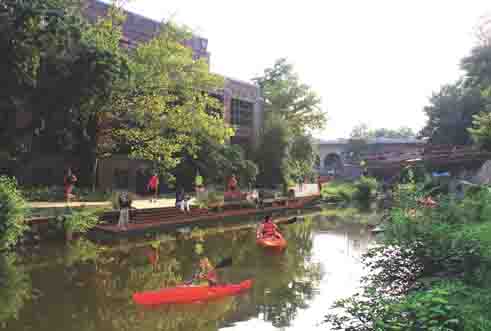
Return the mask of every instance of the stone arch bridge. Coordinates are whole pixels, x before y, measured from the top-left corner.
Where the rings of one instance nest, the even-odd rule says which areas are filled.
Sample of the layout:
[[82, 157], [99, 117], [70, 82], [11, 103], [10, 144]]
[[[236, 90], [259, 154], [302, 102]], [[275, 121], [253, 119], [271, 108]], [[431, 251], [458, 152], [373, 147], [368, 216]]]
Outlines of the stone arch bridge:
[[361, 173], [360, 159], [364, 160], [366, 168], [371, 175], [383, 178], [389, 178], [399, 173], [402, 168], [411, 164], [424, 164], [430, 171], [444, 171], [459, 172], [478, 169], [486, 160], [491, 159], [491, 154], [470, 146], [448, 146], [426, 144], [424, 141], [412, 138], [408, 139], [374, 138], [365, 142], [358, 158], [353, 157], [353, 145], [346, 139], [333, 140], [327, 141], [321, 139], [318, 143], [318, 149], [320, 162], [317, 166], [317, 170], [320, 176], [332, 175], [336, 177], [347, 178], [357, 178]]

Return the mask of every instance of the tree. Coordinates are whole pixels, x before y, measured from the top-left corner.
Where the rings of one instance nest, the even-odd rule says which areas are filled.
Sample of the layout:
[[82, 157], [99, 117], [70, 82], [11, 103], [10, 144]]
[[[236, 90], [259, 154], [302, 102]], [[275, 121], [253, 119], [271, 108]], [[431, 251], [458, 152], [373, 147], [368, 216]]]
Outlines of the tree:
[[[4, 137], [11, 138], [8, 142], [10, 151], [15, 156], [16, 144], [27, 142], [30, 146], [22, 156], [28, 159], [34, 159], [41, 154], [50, 153], [76, 155], [82, 158], [87, 166], [82, 169], [82, 182], [88, 183], [94, 162], [98, 155], [101, 144], [98, 140], [101, 124], [113, 101], [113, 95], [119, 82], [127, 76], [126, 54], [119, 49], [119, 42], [121, 38], [121, 24], [124, 18], [120, 9], [113, 6], [108, 15], [93, 25], [83, 22], [79, 0], [36, 0], [30, 1], [12, 0], [2, 3], [0, 10], [4, 13], [0, 19], [0, 68], [5, 74], [1, 80], [0, 99], [6, 101], [0, 105], [7, 113], [7, 126], [3, 128]], [[19, 138], [16, 134], [15, 126], [11, 124], [17, 113], [21, 111], [31, 113], [32, 123]]]
[[366, 124], [362, 123], [353, 128], [350, 135], [350, 139], [361, 139], [386, 138], [414, 138], [416, 135], [412, 129], [408, 127], [403, 126], [397, 129], [382, 128], [372, 129]]
[[114, 137], [118, 142], [120, 150], [127, 151], [131, 157], [153, 161], [157, 170], [169, 180], [174, 180], [170, 171], [180, 164], [184, 151], [195, 157], [200, 148], [200, 143], [204, 141], [202, 137], [222, 145], [234, 132], [224, 122], [221, 115], [214, 112], [208, 112], [208, 109], [219, 109], [220, 105], [209, 93], [223, 86], [223, 79], [216, 75], [210, 73], [206, 60], [193, 60], [192, 51], [182, 43], [191, 36], [188, 31], [169, 22], [162, 26], [162, 32], [151, 41], [138, 47], [130, 60], [131, 77], [127, 84], [125, 93], [113, 104], [116, 113], [122, 120], [114, 131]]
[[434, 94], [430, 100], [430, 104], [423, 109], [429, 119], [420, 134], [423, 138], [428, 138], [430, 143], [437, 144], [445, 144], [464, 145], [472, 143], [471, 136], [467, 130], [472, 124], [473, 115], [477, 114], [483, 109], [484, 103], [480, 90], [476, 87], [465, 87], [463, 81], [454, 84], [443, 86], [439, 92]]
[[290, 141], [290, 130], [285, 119], [277, 115], [272, 115], [266, 120], [264, 130], [259, 147], [256, 153], [256, 162], [259, 168], [259, 173], [258, 180], [261, 184], [269, 186], [286, 183], [288, 178], [287, 168], [288, 152]]
[[312, 141], [312, 137], [307, 135], [296, 135], [294, 138], [289, 148], [288, 169], [288, 177], [291, 182], [300, 183], [304, 182], [305, 179], [313, 180], [314, 174], [314, 168], [316, 160], [316, 155], [318, 155], [315, 150]]
[[280, 59], [275, 62], [274, 67], [265, 69], [263, 76], [255, 78], [254, 81], [259, 85], [262, 90], [265, 103], [265, 111], [271, 113], [275, 114], [287, 121], [294, 133], [302, 132], [306, 130], [323, 129], [327, 120], [327, 115], [321, 108], [321, 101], [317, 94], [307, 85], [300, 82], [300, 78], [293, 70], [293, 66], [284, 59]]
[[489, 111], [489, 104], [491, 104], [491, 45], [486, 39], [481, 37], [481, 42], [472, 49], [471, 54], [463, 59], [461, 63], [461, 67], [465, 73], [461, 80], [454, 84], [450, 84], [443, 87], [430, 98], [430, 104], [423, 109], [428, 118], [427, 124], [421, 132], [421, 136], [429, 138], [430, 142], [438, 144], [453, 144], [460, 145], [472, 143], [471, 131], [466, 130], [471, 127], [476, 115], [484, 111]]
[[473, 127], [467, 129], [472, 137], [475, 143], [485, 150], [491, 151], [491, 112], [482, 112], [473, 116], [474, 120], [473, 121]]

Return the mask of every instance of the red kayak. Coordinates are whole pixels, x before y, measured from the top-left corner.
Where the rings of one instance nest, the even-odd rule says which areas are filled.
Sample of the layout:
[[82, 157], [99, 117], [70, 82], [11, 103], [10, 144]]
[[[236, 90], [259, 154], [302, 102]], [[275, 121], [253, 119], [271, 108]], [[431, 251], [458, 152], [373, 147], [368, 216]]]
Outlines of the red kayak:
[[252, 287], [252, 280], [246, 280], [238, 284], [220, 285], [215, 287], [203, 286], [180, 286], [172, 288], [168, 288], [157, 291], [151, 291], [136, 293], [132, 296], [135, 303], [143, 305], [175, 304], [193, 303], [193, 302], [213, 300], [219, 298], [238, 294]]
[[265, 248], [269, 248], [282, 250], [282, 249], [286, 248], [287, 244], [286, 240], [285, 240], [281, 234], [277, 233], [276, 236], [271, 237], [267, 237], [257, 238], [257, 244]]

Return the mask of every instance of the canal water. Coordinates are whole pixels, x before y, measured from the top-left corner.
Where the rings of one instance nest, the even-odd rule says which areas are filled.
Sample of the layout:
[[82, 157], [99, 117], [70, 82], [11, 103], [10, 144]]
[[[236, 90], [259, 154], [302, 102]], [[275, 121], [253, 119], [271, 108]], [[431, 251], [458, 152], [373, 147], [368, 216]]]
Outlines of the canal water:
[[[0, 264], [0, 330], [19, 331], [79, 331], [160, 330], [165, 331], [222, 330], [230, 331], [257, 330], [300, 330], [327, 329], [321, 324], [333, 301], [355, 292], [363, 271], [359, 259], [374, 240], [364, 221], [373, 218], [374, 214], [365, 215], [355, 212], [326, 210], [317, 212], [305, 212], [297, 223], [279, 226], [288, 242], [287, 250], [280, 254], [266, 251], [256, 245], [254, 224], [242, 224], [237, 226], [200, 230], [137, 241], [122, 241], [108, 245], [101, 245], [85, 240], [67, 246], [61, 243], [44, 243], [39, 247], [15, 257], [1, 257]], [[139, 307], [132, 302], [131, 297], [134, 292], [172, 286], [191, 277], [200, 257], [206, 256], [216, 263], [229, 256], [233, 257], [233, 265], [218, 272], [221, 282], [236, 283], [246, 279], [254, 279], [254, 287], [246, 293], [214, 302], [187, 305], [167, 305], [149, 309]]]

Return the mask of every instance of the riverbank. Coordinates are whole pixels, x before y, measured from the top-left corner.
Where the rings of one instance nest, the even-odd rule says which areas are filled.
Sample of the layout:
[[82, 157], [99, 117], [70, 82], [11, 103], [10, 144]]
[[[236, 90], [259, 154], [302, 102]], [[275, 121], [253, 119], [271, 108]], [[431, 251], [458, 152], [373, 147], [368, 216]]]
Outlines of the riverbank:
[[423, 206], [420, 202], [426, 195], [423, 183], [410, 182], [398, 185], [394, 192], [395, 203], [384, 226], [383, 238], [377, 248], [370, 250], [364, 261], [369, 273], [358, 296], [353, 296], [338, 302], [337, 307], [342, 308], [349, 312], [347, 316], [335, 315], [328, 315], [326, 319], [332, 329], [395, 330], [416, 330], [431, 327], [435, 330], [447, 330], [458, 331], [462, 330], [483, 331], [491, 329], [491, 291], [489, 286], [491, 282], [491, 193], [488, 187], [468, 191], [462, 200], [452, 195], [441, 195], [435, 198], [439, 204], [435, 206]]

